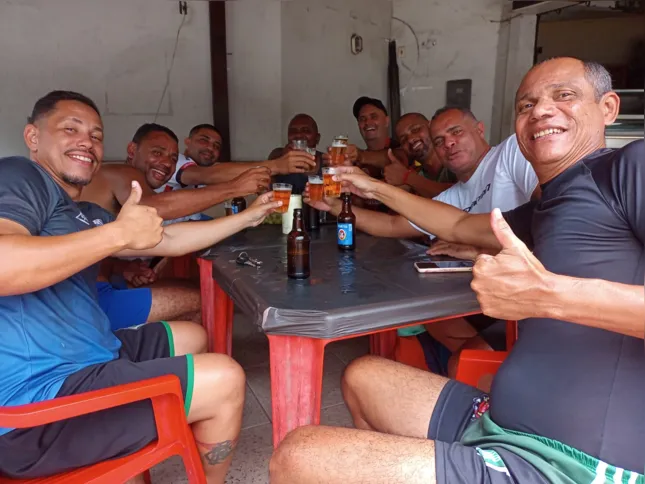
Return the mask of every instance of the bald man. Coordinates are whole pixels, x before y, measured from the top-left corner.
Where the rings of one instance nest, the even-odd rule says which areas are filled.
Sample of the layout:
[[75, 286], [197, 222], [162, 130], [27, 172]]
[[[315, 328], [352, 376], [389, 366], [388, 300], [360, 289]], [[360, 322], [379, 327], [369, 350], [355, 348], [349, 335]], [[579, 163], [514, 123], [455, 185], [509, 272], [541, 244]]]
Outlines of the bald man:
[[308, 148], [316, 151], [316, 166], [306, 173], [293, 173], [285, 175], [281, 174], [273, 177], [274, 181], [280, 183], [287, 183], [293, 185], [292, 194], [300, 194], [304, 191], [309, 174], [321, 174], [323, 153], [316, 150], [321, 138], [317, 124], [313, 117], [307, 114], [301, 113], [293, 117], [288, 126], [288, 143], [283, 147], [274, 148], [267, 159], [271, 160], [278, 159], [290, 151], [294, 151], [292, 146], [295, 140], [306, 140]]

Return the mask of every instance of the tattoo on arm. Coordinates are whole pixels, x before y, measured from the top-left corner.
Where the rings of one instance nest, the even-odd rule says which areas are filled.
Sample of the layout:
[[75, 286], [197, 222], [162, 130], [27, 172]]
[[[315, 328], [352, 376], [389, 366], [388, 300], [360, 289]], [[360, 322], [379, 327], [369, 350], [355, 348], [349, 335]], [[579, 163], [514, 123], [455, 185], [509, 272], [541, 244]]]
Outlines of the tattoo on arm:
[[195, 441], [200, 447], [208, 451], [202, 454], [205, 461], [212, 466], [223, 463], [233, 452], [237, 445], [237, 439], [213, 444], [204, 443], [199, 441]]

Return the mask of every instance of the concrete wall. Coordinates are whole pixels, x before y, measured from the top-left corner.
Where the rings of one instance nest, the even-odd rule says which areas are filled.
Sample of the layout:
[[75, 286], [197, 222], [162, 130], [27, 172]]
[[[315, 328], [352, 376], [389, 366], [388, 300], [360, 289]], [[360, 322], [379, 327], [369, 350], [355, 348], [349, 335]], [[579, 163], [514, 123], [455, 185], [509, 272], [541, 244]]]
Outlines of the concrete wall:
[[[91, 97], [98, 105], [103, 115], [106, 131], [106, 159], [123, 159], [126, 145], [139, 125], [154, 118], [165, 82], [177, 31], [181, 20], [176, 3], [151, 0], [131, 0], [127, 2], [87, 2], [83, 0], [28, 0], [22, 1], [0, 0], [0, 142], [0, 156], [26, 152], [21, 138], [24, 123], [37, 98], [54, 89], [66, 89], [79, 91]], [[209, 44], [208, 7], [207, 2], [189, 2], [188, 15], [181, 32], [169, 90], [161, 107], [158, 122], [171, 127], [182, 138], [192, 125], [212, 120]]]
[[429, 116], [446, 103], [446, 81], [456, 79], [473, 79], [471, 108], [477, 117], [483, 121], [489, 135], [493, 109], [493, 96], [496, 79], [496, 66], [498, 39], [503, 0], [393, 0], [392, 36], [397, 40], [398, 47], [403, 49], [403, 56], [400, 60], [400, 71], [403, 112], [419, 111]]
[[[227, 35], [232, 153], [234, 159], [264, 159], [273, 148], [285, 145], [287, 125], [292, 116], [300, 112], [311, 114], [317, 120], [322, 135], [321, 148], [327, 146], [335, 134], [348, 134], [353, 141], [361, 142], [351, 108], [356, 98], [365, 94], [382, 98], [386, 97], [387, 41], [390, 34], [391, 0], [300, 0], [289, 2], [266, 0], [228, 2], [226, 6], [227, 18]], [[364, 51], [357, 56], [350, 53], [350, 36], [355, 33], [364, 38]]]
[[227, 2], [226, 7], [228, 66], [229, 105], [232, 158], [239, 160], [255, 160], [264, 159], [272, 148], [282, 139], [282, 87], [281, 2], [277, 0], [265, 0], [263, 1], [243, 1]]
[[629, 63], [634, 43], [638, 40], [645, 41], [645, 16], [623, 16], [594, 19], [540, 22], [537, 44], [543, 49], [538, 58], [540, 61], [551, 57], [568, 55], [599, 62], [608, 65], [617, 65]]

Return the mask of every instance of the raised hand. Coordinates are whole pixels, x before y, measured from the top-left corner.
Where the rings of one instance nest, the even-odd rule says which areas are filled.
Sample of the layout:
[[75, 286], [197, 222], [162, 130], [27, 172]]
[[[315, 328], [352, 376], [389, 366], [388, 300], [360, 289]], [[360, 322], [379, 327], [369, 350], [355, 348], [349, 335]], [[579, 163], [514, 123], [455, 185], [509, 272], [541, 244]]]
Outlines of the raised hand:
[[388, 151], [388, 156], [390, 163], [384, 169], [384, 178], [387, 183], [396, 186], [405, 185], [411, 169], [401, 160], [395, 156], [390, 148]]
[[245, 217], [247, 220], [248, 225], [254, 227], [260, 225], [268, 215], [276, 211], [276, 209], [282, 205], [282, 201], [274, 201], [274, 192], [269, 192], [261, 195], [245, 210], [238, 215]]
[[275, 174], [306, 173], [315, 170], [316, 166], [316, 159], [314, 155], [312, 155], [305, 151], [297, 150], [288, 150], [279, 158], [273, 161], [275, 169], [274, 170]]
[[374, 191], [381, 182], [367, 175], [358, 167], [342, 167], [336, 167], [336, 174], [333, 179], [341, 181], [345, 190], [349, 190], [353, 194], [363, 198], [370, 199], [374, 199]]
[[315, 209], [320, 211], [329, 212], [332, 210], [332, 205], [336, 199], [323, 198], [322, 200], [314, 201], [310, 200], [310, 186], [308, 182], [304, 191], [302, 195], [303, 197], [303, 202], [309, 205]]
[[546, 269], [521, 240], [517, 238], [503, 217], [498, 208], [491, 213], [491, 227], [503, 249], [495, 256], [484, 254], [477, 257], [473, 272], [472, 288], [475, 292], [483, 312], [487, 315], [497, 319], [518, 320], [544, 315], [543, 308], [551, 303], [549, 293], [551, 273]]
[[163, 235], [162, 218], [157, 215], [156, 209], [140, 204], [142, 193], [141, 187], [137, 181], [132, 181], [132, 189], [129, 197], [123, 205], [115, 222], [121, 229], [126, 244], [125, 249], [143, 250], [154, 247], [161, 242]]
[[245, 196], [268, 190], [271, 182], [271, 173], [269, 169], [264, 167], [257, 167], [248, 170], [242, 173], [231, 181], [232, 182], [236, 197]]

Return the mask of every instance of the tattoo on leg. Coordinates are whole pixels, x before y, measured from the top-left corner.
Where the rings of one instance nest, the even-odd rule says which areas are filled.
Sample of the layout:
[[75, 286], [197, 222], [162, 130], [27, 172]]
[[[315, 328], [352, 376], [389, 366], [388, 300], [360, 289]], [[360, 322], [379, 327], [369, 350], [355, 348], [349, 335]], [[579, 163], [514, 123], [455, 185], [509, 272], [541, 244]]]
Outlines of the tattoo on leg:
[[208, 451], [202, 455], [207, 463], [212, 466], [223, 463], [232, 453], [236, 447], [237, 443], [237, 439], [233, 440], [229, 440], [215, 444], [210, 444], [196, 441], [197, 445], [207, 450]]

